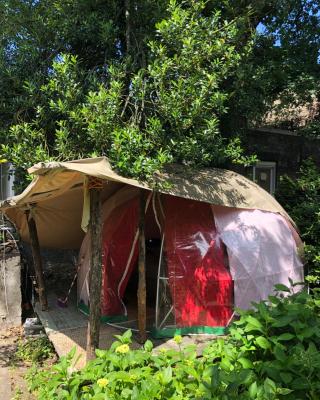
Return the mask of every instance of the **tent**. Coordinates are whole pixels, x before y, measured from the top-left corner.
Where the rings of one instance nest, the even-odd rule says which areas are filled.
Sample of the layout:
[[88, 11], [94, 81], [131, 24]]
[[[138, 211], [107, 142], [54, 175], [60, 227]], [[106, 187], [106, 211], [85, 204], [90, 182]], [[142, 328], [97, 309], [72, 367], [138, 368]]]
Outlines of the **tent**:
[[274, 284], [303, 281], [303, 266], [297, 254], [297, 248], [301, 243], [292, 220], [274, 198], [253, 182], [234, 172], [220, 169], [194, 171], [176, 166], [157, 177], [156, 190], [143, 183], [120, 176], [113, 171], [106, 158], [95, 158], [62, 163], [41, 163], [29, 169], [35, 176], [34, 180], [21, 195], [0, 203], [0, 208], [16, 225], [23, 240], [29, 241], [24, 210], [32, 205], [36, 205], [32, 210], [38, 229], [40, 244], [45, 247], [62, 248], [79, 248], [78, 303], [81, 310], [87, 313], [89, 308], [88, 278], [90, 254], [90, 232], [84, 233], [81, 227], [86, 228], [88, 212], [87, 177], [97, 177], [105, 182], [102, 193], [103, 203], [103, 255], [101, 307], [103, 321], [118, 322], [127, 318], [128, 312], [125, 297], [127, 288], [136, 268], [138, 253], [139, 194], [144, 190], [146, 201], [145, 217], [146, 223], [146, 237], [149, 251], [146, 264], [149, 294], [153, 297], [154, 324], [153, 331], [156, 336], [170, 336], [177, 332], [183, 333], [223, 333], [233, 316], [235, 307], [249, 308], [252, 301], [260, 301], [273, 292]]

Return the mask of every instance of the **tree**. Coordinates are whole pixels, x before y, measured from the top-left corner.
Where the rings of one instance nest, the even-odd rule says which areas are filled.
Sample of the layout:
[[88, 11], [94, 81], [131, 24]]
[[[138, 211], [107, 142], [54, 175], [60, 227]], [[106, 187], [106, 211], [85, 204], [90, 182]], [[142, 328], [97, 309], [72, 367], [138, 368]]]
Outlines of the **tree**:
[[[304, 101], [317, 91], [319, 69], [317, 61], [319, 27], [318, 2], [306, 0], [214, 1], [125, 0], [120, 2], [105, 0], [38, 2], [23, 0], [7, 0], [2, 3], [4, 19], [4, 32], [2, 36], [1, 77], [4, 95], [0, 107], [3, 156], [24, 168], [37, 161], [51, 159], [66, 159], [105, 154], [122, 174], [147, 179], [167, 162], [177, 162], [197, 166], [224, 166], [231, 162], [250, 163], [255, 157], [245, 157], [239, 138], [250, 122], [259, 120], [278, 98], [286, 99], [286, 104]], [[307, 55], [309, 62], [302, 62]]]
[[304, 256], [306, 263], [306, 280], [313, 286], [319, 287], [320, 281], [320, 200], [320, 168], [316, 166], [312, 160], [310, 159], [304, 161], [296, 178], [292, 178], [283, 175], [276, 193], [277, 200], [285, 207], [299, 227], [302, 240], [306, 243], [304, 250]]
[[253, 2], [245, 1], [232, 1], [231, 12], [239, 12], [241, 8], [247, 6], [251, 3], [251, 12], [247, 25], [256, 30], [252, 50], [248, 55], [246, 62], [242, 63], [236, 73], [231, 85], [234, 94], [230, 99], [228, 106], [231, 111], [227, 116], [228, 122], [224, 124], [226, 131], [236, 129], [245, 131], [249, 125], [261, 123], [267, 112], [273, 111], [274, 114], [281, 113], [284, 109], [295, 108], [300, 105], [304, 106], [319, 96], [319, 84], [320, 26], [320, 20], [319, 16], [320, 4], [319, 0], [300, 0], [260, 1]]
[[[168, 9], [168, 18], [158, 23], [153, 33], [154, 40], [148, 42], [148, 57], [142, 56], [140, 62], [131, 58], [131, 42], [133, 27], [126, 26], [126, 36], [117, 43], [119, 55], [110, 56], [106, 62], [90, 71], [84, 60], [71, 55], [57, 54], [44, 82], [40, 87], [30, 80], [24, 87], [30, 98], [37, 99], [35, 107], [30, 110], [31, 118], [10, 127], [9, 134], [10, 142], [2, 147], [4, 154], [16, 164], [25, 167], [30, 163], [30, 148], [35, 149], [32, 161], [54, 158], [67, 159], [98, 154], [107, 155], [113, 163], [122, 173], [146, 179], [166, 162], [174, 161], [204, 165], [223, 164], [228, 159], [238, 160], [242, 150], [236, 141], [225, 142], [219, 131], [219, 116], [226, 112], [224, 105], [229, 93], [220, 89], [221, 84], [235, 69], [247, 48], [236, 48], [242, 17], [227, 22], [220, 12], [215, 10], [207, 14], [203, 13], [206, 7], [205, 2], [186, 2], [181, 5], [171, 2]], [[143, 43], [152, 35], [144, 35]]]

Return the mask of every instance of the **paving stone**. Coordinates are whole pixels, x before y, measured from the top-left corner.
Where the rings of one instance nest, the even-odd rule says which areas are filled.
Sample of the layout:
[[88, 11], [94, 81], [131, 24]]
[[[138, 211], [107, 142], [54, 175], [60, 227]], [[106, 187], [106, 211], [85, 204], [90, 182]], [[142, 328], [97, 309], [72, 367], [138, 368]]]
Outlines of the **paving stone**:
[[10, 372], [8, 368], [6, 367], [0, 366], [0, 387], [1, 392], [0, 396], [1, 400], [11, 400], [12, 398], [11, 384], [10, 377]]

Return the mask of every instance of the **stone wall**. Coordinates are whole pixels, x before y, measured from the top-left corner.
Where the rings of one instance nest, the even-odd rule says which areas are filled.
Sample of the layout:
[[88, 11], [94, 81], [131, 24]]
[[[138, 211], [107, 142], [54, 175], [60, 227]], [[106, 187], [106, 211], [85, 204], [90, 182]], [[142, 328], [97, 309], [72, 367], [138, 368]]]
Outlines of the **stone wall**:
[[17, 326], [21, 325], [21, 273], [20, 254], [18, 250], [13, 250], [9, 253], [3, 258], [3, 254], [1, 254], [0, 269], [0, 323], [2, 327], [9, 326]]

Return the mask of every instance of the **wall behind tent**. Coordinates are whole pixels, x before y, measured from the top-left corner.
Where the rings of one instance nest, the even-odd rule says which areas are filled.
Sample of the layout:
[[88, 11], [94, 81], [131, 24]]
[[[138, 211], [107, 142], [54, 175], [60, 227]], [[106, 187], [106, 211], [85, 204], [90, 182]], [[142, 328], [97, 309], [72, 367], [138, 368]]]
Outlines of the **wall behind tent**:
[[[42, 248], [41, 251], [41, 255], [43, 263], [43, 269], [46, 288], [50, 291], [54, 291], [58, 297], [66, 294], [75, 275], [77, 268], [78, 250], [66, 250]], [[33, 268], [33, 264], [31, 248], [29, 244], [24, 242], [21, 247], [22, 247], [23, 254], [27, 261], [28, 265], [28, 273], [31, 277], [34, 275]]]
[[22, 317], [21, 302], [20, 277], [20, 255], [18, 250], [15, 249], [3, 257], [1, 253], [0, 268], [1, 275], [0, 284], [0, 327], [11, 326], [17, 326], [21, 325], [21, 315]]
[[7, 163], [1, 163], [0, 161], [0, 201], [6, 199], [6, 198], [14, 196], [14, 191], [13, 187], [14, 183], [14, 172], [11, 164]]

